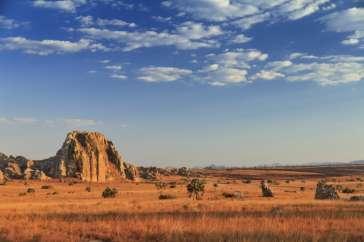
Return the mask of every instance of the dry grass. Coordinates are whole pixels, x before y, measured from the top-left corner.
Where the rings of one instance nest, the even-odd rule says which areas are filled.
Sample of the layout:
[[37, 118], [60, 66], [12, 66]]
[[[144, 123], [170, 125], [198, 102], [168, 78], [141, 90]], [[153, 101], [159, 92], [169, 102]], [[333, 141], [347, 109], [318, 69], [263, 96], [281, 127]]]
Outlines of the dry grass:
[[[246, 184], [239, 180], [225, 180], [221, 178], [209, 178], [206, 193], [203, 200], [195, 201], [189, 199], [181, 180], [175, 188], [168, 188], [166, 192], [176, 197], [176, 199], [159, 200], [160, 193], [153, 184], [143, 183], [131, 183], [91, 184], [91, 192], [86, 191], [87, 184], [78, 183], [70, 186], [66, 183], [48, 182], [50, 189], [40, 189], [44, 182], [30, 182], [26, 185], [21, 182], [10, 182], [7, 186], [0, 186], [0, 241], [90, 241], [94, 240], [105, 241], [317, 241], [364, 241], [364, 202], [348, 202], [349, 195], [339, 194], [344, 198], [339, 201], [313, 201], [315, 184], [317, 180], [311, 179], [292, 181], [288, 183], [283, 180], [276, 180], [272, 187], [275, 198], [261, 198], [258, 181]], [[115, 187], [119, 192], [116, 198], [104, 199], [100, 196], [106, 186]], [[348, 187], [356, 187], [359, 181], [343, 177], [335, 179], [336, 183]], [[244, 197], [238, 200], [226, 199], [222, 193], [240, 191]], [[28, 188], [34, 188], [35, 192], [20, 196], [18, 194], [26, 192]], [[363, 194], [361, 190], [356, 189], [355, 195]], [[218, 188], [212, 185], [219, 182]], [[301, 192], [302, 185], [306, 189]]]

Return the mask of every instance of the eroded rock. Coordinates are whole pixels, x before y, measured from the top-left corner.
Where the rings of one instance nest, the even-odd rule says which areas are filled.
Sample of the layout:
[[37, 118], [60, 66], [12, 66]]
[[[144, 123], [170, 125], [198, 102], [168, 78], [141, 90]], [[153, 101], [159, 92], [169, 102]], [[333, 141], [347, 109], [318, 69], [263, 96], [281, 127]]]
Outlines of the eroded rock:
[[319, 199], [323, 200], [325, 199], [330, 200], [334, 200], [339, 199], [339, 196], [334, 186], [332, 185], [326, 184], [326, 182], [322, 180], [320, 181], [319, 181], [316, 187], [315, 198], [315, 199]]
[[272, 197], [274, 196], [273, 193], [268, 184], [266, 181], [261, 181], [261, 185], [262, 195], [264, 197]]

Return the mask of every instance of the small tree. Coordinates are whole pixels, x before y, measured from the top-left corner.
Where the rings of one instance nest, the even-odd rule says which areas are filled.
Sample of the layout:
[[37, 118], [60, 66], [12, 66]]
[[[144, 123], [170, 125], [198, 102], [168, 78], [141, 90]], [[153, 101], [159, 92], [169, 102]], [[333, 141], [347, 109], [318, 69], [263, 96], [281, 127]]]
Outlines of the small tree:
[[166, 183], [159, 181], [160, 182], [156, 182], [155, 185], [158, 190], [165, 190], [167, 187], [167, 183]]
[[189, 194], [189, 196], [193, 198], [194, 199], [201, 199], [204, 194], [205, 186], [205, 182], [199, 179], [192, 179], [190, 183], [187, 186], [187, 190]]
[[103, 198], [112, 198], [116, 197], [116, 196], [118, 192], [118, 190], [114, 188], [107, 187], [103, 192], [102, 195]]

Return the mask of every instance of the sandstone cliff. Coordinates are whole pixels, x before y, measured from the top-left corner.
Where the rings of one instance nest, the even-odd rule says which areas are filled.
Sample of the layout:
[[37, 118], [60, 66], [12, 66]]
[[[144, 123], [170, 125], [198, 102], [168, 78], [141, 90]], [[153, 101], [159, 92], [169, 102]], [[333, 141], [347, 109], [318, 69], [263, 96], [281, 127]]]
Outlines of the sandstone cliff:
[[48, 163], [51, 169], [47, 172], [53, 177], [74, 177], [79, 178], [84, 181], [103, 182], [117, 178], [135, 179], [137, 175], [133, 166], [126, 163], [115, 147], [113, 143], [106, 138], [103, 134], [96, 132], [83, 132], [73, 131], [68, 134], [62, 148], [58, 151], [56, 156], [50, 159]]
[[85, 132], [73, 131], [68, 134], [61, 148], [54, 157], [45, 160], [33, 161], [27, 159], [23, 157], [8, 157], [2, 154], [0, 157], [0, 168], [8, 179], [37, 179], [46, 180], [50, 178], [78, 178], [83, 181], [100, 182], [121, 178], [135, 180], [139, 177], [138, 169], [134, 166], [125, 162], [121, 155], [117, 151], [113, 143], [106, 138], [103, 134], [96, 132]]

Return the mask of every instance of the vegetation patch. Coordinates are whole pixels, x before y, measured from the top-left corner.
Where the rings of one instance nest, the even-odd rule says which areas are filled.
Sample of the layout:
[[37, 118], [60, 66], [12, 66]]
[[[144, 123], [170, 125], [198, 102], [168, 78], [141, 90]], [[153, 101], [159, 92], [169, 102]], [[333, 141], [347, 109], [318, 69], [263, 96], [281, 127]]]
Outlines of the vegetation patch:
[[115, 188], [112, 188], [108, 187], [103, 191], [102, 196], [104, 198], [112, 198], [116, 197], [116, 196], [118, 192], [119, 191]]

